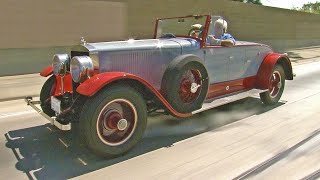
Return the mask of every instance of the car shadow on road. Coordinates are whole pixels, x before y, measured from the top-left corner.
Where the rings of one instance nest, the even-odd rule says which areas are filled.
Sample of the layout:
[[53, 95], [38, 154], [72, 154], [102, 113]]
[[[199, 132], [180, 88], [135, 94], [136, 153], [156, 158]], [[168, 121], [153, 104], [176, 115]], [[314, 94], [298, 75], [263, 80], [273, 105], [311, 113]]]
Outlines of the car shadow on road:
[[169, 148], [177, 142], [197, 135], [205, 132], [214, 130], [220, 127], [248, 117], [266, 112], [284, 104], [281, 102], [273, 106], [264, 106], [258, 98], [247, 98], [247, 99], [219, 107], [185, 119], [181, 119], [163, 115], [153, 115], [148, 120], [148, 126], [143, 140], [133, 149], [125, 155], [117, 158], [109, 159], [104, 159], [95, 155], [82, 144], [77, 141], [75, 135], [70, 132], [61, 131], [48, 124], [39, 126], [11, 131], [5, 134], [7, 141], [6, 147], [11, 148], [17, 159], [16, 168], [25, 173], [29, 179], [64, 179], [74, 177], [103, 168], [107, 167], [160, 148]]

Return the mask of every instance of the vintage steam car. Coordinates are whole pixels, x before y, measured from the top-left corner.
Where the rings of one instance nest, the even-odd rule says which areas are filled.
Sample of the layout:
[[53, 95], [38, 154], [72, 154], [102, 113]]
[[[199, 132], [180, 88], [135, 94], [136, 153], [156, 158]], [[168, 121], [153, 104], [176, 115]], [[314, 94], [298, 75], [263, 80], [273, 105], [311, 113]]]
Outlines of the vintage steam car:
[[[74, 47], [70, 54], [58, 54], [54, 55], [51, 66], [44, 69], [40, 75], [48, 78], [42, 88], [39, 101], [33, 101], [31, 97], [26, 98], [26, 102], [61, 130], [76, 129], [80, 136], [90, 149], [103, 156], [114, 156], [122, 154], [131, 149], [142, 137], [146, 127], [148, 114], [154, 112], [168, 113], [178, 117], [187, 117], [218, 106], [254, 95], [259, 93], [263, 103], [269, 105], [278, 102], [283, 92], [286, 80], [293, 80], [292, 64], [286, 54], [276, 54], [268, 45], [240, 41], [236, 41], [234, 46], [209, 45], [207, 36], [214, 33], [214, 22], [223, 17], [206, 15], [181, 17], [156, 19], [154, 39], [91, 43], [87, 43], [82, 39], [81, 44]], [[38, 103], [41, 105], [42, 111], [34, 105]]]

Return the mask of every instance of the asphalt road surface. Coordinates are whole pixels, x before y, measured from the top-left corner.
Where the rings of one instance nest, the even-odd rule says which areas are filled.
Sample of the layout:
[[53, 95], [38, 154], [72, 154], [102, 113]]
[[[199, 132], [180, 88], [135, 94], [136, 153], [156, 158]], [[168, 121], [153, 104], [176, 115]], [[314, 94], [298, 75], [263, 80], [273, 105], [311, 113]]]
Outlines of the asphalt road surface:
[[[263, 106], [257, 97], [250, 98], [201, 113], [186, 119], [178, 119], [170, 116], [156, 115], [148, 118], [148, 126], [144, 138], [134, 149], [124, 156], [113, 159], [103, 159], [96, 156], [83, 146], [72, 140], [75, 136], [68, 132], [62, 132], [49, 125], [47, 121], [25, 104], [23, 100], [13, 100], [0, 102], [0, 179], [65, 179], [69, 178], [92, 179], [245, 179], [315, 179], [320, 178], [320, 62], [318, 62], [294, 66], [294, 71], [297, 75], [294, 81], [286, 81], [286, 87], [281, 100], [277, 105], [270, 107]], [[17, 91], [21, 91], [22, 86], [17, 83]]]

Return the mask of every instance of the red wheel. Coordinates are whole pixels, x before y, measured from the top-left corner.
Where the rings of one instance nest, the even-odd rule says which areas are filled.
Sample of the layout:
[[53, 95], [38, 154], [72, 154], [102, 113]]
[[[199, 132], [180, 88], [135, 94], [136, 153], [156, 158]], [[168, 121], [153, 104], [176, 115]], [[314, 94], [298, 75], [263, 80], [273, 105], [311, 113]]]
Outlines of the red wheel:
[[120, 155], [127, 152], [136, 145], [143, 135], [147, 122], [147, 111], [146, 104], [142, 96], [134, 89], [128, 86], [122, 85], [113, 85], [107, 88], [102, 89], [99, 93], [88, 99], [82, 109], [79, 122], [79, 128], [88, 147], [100, 155], [107, 157]]
[[261, 93], [260, 92], [260, 97], [263, 103], [267, 105], [271, 105], [277, 103], [280, 99], [284, 89], [285, 83], [285, 74], [282, 66], [277, 64], [274, 68], [272, 74], [270, 78], [268, 91]]
[[201, 88], [199, 88], [202, 84], [201, 78], [202, 78], [200, 73], [198, 70], [194, 69], [192, 69], [185, 71], [185, 72], [182, 76], [180, 83], [179, 96], [182, 102], [185, 103], [190, 103], [197, 99], [199, 96]]
[[270, 96], [273, 98], [275, 98], [278, 94], [280, 91], [282, 84], [281, 79], [281, 75], [279, 71], [274, 71], [271, 77], [269, 88]]
[[119, 145], [127, 141], [132, 135], [136, 127], [137, 121], [137, 111], [132, 103], [124, 99], [115, 99], [104, 106], [100, 113], [98, 117], [97, 126], [97, 131], [98, 135], [102, 142], [108, 145], [113, 146]]

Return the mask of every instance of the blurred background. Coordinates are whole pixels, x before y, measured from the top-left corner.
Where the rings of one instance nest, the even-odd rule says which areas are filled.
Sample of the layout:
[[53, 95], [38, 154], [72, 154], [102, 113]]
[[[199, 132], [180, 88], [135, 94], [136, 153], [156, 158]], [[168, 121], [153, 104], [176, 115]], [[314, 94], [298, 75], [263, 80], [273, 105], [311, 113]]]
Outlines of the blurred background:
[[153, 36], [155, 18], [160, 17], [182, 16], [194, 14], [210, 14], [223, 16], [228, 22], [228, 31], [238, 40], [260, 42], [270, 45], [276, 51], [284, 52], [289, 49], [311, 46], [316, 46], [320, 44], [320, 26], [319, 3], [314, 2], [292, 1], [258, 0], [144, 0], [53, 0], [0, 0], [0, 32], [1, 36], [0, 43], [0, 76], [35, 73], [50, 64], [53, 54], [68, 52], [71, 46], [78, 44], [82, 36], [89, 42], [133, 39], [152, 38]]

